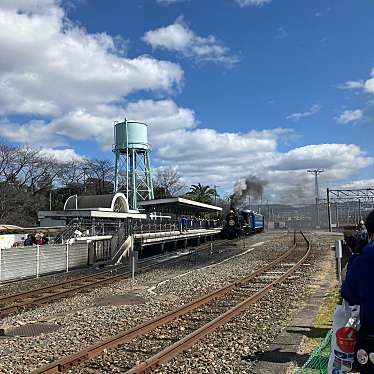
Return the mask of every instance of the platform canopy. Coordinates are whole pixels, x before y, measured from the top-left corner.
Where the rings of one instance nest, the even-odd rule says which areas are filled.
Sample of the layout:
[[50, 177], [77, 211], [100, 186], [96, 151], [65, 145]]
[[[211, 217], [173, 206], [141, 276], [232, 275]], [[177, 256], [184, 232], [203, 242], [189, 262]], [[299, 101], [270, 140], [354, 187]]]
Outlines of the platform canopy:
[[220, 207], [191, 200], [179, 197], [172, 197], [174, 198], [159, 199], [144, 201], [139, 202], [139, 207], [146, 210], [148, 212], [156, 211], [156, 212], [180, 214], [193, 215], [201, 213], [214, 213], [221, 212], [222, 208]]
[[123, 213], [129, 213], [129, 206], [126, 197], [123, 193], [114, 193], [116, 194], [94, 195], [85, 195], [81, 196], [75, 195], [69, 197], [66, 201], [64, 206], [64, 210], [92, 210], [112, 212]]
[[128, 201], [123, 193], [112, 193], [114, 194], [96, 195], [85, 195], [81, 196], [75, 195], [69, 197], [66, 201], [64, 206], [64, 210], [60, 211], [39, 211], [38, 214], [39, 221], [46, 226], [53, 225], [57, 225], [61, 223], [66, 224], [73, 219], [85, 219], [120, 220], [129, 218], [142, 219], [146, 219], [146, 214], [139, 214], [139, 211], [129, 209]]

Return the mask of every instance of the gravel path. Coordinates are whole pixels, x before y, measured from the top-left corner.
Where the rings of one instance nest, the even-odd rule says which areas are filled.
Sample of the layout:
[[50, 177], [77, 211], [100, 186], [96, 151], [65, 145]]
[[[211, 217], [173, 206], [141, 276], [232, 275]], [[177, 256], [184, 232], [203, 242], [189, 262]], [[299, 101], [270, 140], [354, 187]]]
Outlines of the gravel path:
[[[59, 330], [53, 333], [32, 337], [11, 337], [7, 336], [0, 338], [0, 373], [26, 373], [35, 368], [83, 348], [104, 337], [120, 332], [176, 307], [209, 291], [221, 287], [234, 279], [260, 266], [284, 250], [290, 242], [290, 237], [278, 241], [279, 232], [274, 234], [261, 234], [247, 239], [245, 248], [239, 243], [221, 248], [217, 247], [215, 252], [211, 257], [208, 250], [198, 255], [196, 264], [185, 259], [171, 265], [163, 264], [157, 269], [137, 276], [135, 290], [131, 291], [130, 281], [126, 280], [82, 294], [9, 317], [1, 322], [8, 332], [10, 328], [34, 322], [49, 322], [58, 326]], [[135, 294], [145, 300], [142, 305], [101, 306], [98, 302], [109, 295], [123, 295], [130, 293]], [[250, 247], [257, 242], [265, 242], [261, 245]], [[221, 263], [212, 267], [216, 261]], [[231, 260], [226, 259], [233, 256]]]

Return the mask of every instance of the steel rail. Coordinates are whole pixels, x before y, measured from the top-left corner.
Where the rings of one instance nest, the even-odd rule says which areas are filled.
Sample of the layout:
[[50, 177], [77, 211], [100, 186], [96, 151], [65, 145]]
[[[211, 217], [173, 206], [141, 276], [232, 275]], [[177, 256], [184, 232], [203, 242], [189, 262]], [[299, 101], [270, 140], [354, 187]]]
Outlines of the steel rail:
[[[61, 282], [48, 286], [34, 289], [27, 291], [21, 292], [7, 296], [0, 297], [0, 304], [10, 303], [21, 299], [23, 300], [4, 307], [0, 307], [0, 317], [4, 317], [16, 312], [21, 309], [32, 307], [54, 301], [80, 292], [92, 288], [114, 281], [124, 278], [128, 278], [131, 274], [131, 272], [127, 271], [120, 274], [111, 274], [112, 272], [128, 267], [126, 266], [122, 266], [117, 268]], [[136, 273], [141, 273], [154, 268], [154, 266], [160, 264], [158, 256], [157, 258], [151, 258], [141, 263], [152, 262], [148, 265], [139, 267]], [[162, 263], [170, 263], [178, 261], [181, 257], [185, 257], [189, 255], [189, 253], [163, 261]], [[209, 248], [208, 242], [207, 244], [202, 244], [199, 251]]]
[[186, 314], [195, 309], [210, 302], [215, 299], [228, 293], [235, 288], [243, 284], [264, 273], [279, 263], [293, 252], [296, 246], [295, 242], [292, 247], [272, 261], [268, 264], [253, 272], [237, 281], [230, 284], [220, 289], [216, 290], [178, 308], [123, 332], [108, 338], [86, 348], [72, 355], [65, 357], [33, 371], [32, 374], [47, 374], [64, 372], [81, 363], [96, 357], [106, 350], [116, 348], [121, 345], [147, 333], [174, 320], [179, 317]]
[[281, 283], [299, 268], [309, 255], [310, 253], [310, 243], [309, 241], [302, 232], [300, 232], [307, 244], [307, 250], [302, 258], [291, 268], [284, 274], [275, 280], [232, 308], [183, 338], [131, 369], [125, 372], [125, 374], [138, 374], [147, 373], [174, 358], [180, 353], [192, 347], [195, 343], [240, 314], [247, 308], [269, 293], [275, 286]]

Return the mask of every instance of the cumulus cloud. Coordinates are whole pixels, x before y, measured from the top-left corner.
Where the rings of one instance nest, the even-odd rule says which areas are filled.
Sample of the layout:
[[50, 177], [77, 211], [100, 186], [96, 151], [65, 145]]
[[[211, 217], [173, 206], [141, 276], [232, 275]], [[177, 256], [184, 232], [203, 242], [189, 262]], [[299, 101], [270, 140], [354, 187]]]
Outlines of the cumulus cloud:
[[342, 178], [347, 174], [351, 174], [357, 170], [366, 167], [370, 165], [372, 161], [371, 157], [367, 157], [365, 153], [361, 150], [359, 146], [351, 144], [320, 144], [316, 145], [310, 145], [297, 148], [285, 153], [280, 156], [278, 162], [271, 167], [276, 170], [304, 170], [313, 168], [323, 168], [330, 171], [330, 175], [332, 172], [335, 178]]
[[47, 144], [52, 147], [64, 145], [66, 144], [66, 140], [61, 137], [60, 135], [55, 133], [48, 125], [44, 120], [33, 120], [21, 125], [22, 124], [10, 122], [7, 120], [2, 120], [0, 123], [0, 136], [9, 140], [12, 142], [20, 144], [27, 144], [35, 146], [44, 146]]
[[165, 136], [157, 150], [156, 155], [160, 163], [177, 165], [180, 173], [191, 183], [217, 184], [227, 191], [232, 190], [235, 181], [248, 175], [254, 175], [268, 182], [263, 196], [273, 202], [291, 203], [295, 202], [309, 203], [313, 201], [314, 191], [314, 184], [305, 171], [310, 168], [324, 168], [326, 171], [321, 179], [321, 188], [333, 181], [342, 180], [354, 175], [360, 170], [373, 164], [373, 159], [364, 153], [359, 146], [352, 144], [328, 144], [310, 145], [296, 148], [284, 153], [279, 150], [279, 145], [290, 134], [290, 130], [284, 129], [276, 129], [261, 131], [252, 131], [242, 134], [226, 132], [220, 132], [210, 129], [197, 128], [192, 130], [177, 130]]
[[160, 48], [178, 52], [184, 56], [194, 58], [198, 61], [222, 63], [224, 64], [231, 65], [235, 64], [238, 60], [237, 56], [230, 55], [229, 48], [225, 46], [212, 35], [206, 37], [202, 37], [195, 34], [184, 21], [182, 17], [179, 17], [173, 24], [146, 32], [143, 37], [144, 41], [149, 44], [155, 49]]
[[374, 94], [374, 68], [373, 68], [370, 74], [370, 78], [366, 80], [360, 80], [356, 81], [350, 80], [344, 83], [345, 84], [341, 86], [341, 88], [346, 89], [358, 89], [362, 90], [367, 93], [372, 94]]
[[357, 109], [355, 110], [346, 110], [337, 117], [335, 117], [335, 119], [338, 123], [345, 124], [358, 121], [363, 118], [363, 112], [361, 109]]
[[42, 148], [40, 151], [42, 155], [49, 158], [53, 158], [59, 162], [79, 161], [83, 161], [85, 158], [82, 156], [76, 153], [75, 150], [71, 149], [58, 149], [46, 148]]
[[191, 129], [198, 125], [194, 113], [191, 109], [177, 106], [173, 100], [141, 100], [136, 102], [131, 102], [121, 107], [113, 105], [103, 105], [89, 109], [77, 109], [66, 113], [50, 121], [40, 120], [27, 122], [23, 124], [11, 123], [6, 121], [0, 122], [0, 135], [14, 142], [42, 146], [47, 142], [52, 146], [66, 145], [67, 139], [82, 140], [95, 140], [104, 150], [110, 150], [113, 143], [113, 122], [126, 118], [151, 124], [149, 130], [153, 142], [156, 146], [161, 143], [161, 139], [170, 132], [181, 129]]
[[[114, 121], [125, 117], [127, 109], [124, 104], [126, 96], [134, 92], [142, 91], [168, 94], [183, 81], [183, 71], [179, 65], [168, 61], [158, 60], [148, 56], [139, 56], [131, 59], [124, 56], [122, 47], [117, 38], [104, 33], [92, 34], [72, 22], [67, 16], [59, 0], [3, 0], [0, 5], [0, 90], [0, 135], [11, 141], [22, 144], [30, 144], [43, 147], [46, 143], [51, 147], [68, 145], [68, 139], [86, 140], [91, 139], [95, 140], [104, 148], [109, 149], [112, 143], [112, 127]], [[175, 119], [180, 121], [186, 111], [169, 102], [169, 117], [173, 109], [177, 113]], [[30, 115], [33, 119], [19, 123], [13, 120], [14, 115]], [[168, 102], [160, 101], [165, 109]], [[134, 103], [128, 110], [136, 108]]]
[[252, 6], [261, 6], [267, 4], [271, 2], [271, 0], [235, 0], [241, 7]]
[[293, 113], [287, 116], [286, 119], [296, 121], [298, 121], [303, 118], [311, 116], [314, 114], [318, 113], [320, 110], [320, 106], [316, 104], [315, 104], [306, 111], [304, 112], [299, 112]]
[[42, 115], [57, 116], [77, 108], [91, 108], [101, 104], [119, 101], [129, 94], [138, 91], [170, 91], [183, 80], [183, 72], [179, 65], [166, 61], [162, 61], [146, 56], [140, 56], [131, 59], [122, 56], [113, 37], [105, 33], [91, 34], [70, 21], [57, 1], [47, 0], [33, 0], [31, 1], [3, 1], [0, 6], [0, 48], [2, 55], [0, 62], [0, 85], [2, 93], [0, 100], [0, 114], [23, 113]]

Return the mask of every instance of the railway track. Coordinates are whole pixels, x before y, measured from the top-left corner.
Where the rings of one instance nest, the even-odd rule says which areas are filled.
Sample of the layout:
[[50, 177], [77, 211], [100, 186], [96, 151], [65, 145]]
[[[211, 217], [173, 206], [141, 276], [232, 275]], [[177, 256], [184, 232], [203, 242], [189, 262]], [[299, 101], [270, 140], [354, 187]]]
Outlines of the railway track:
[[[113, 269], [57, 283], [52, 285], [34, 289], [0, 297], [0, 318], [16, 313], [17, 311], [52, 302], [56, 300], [70, 296], [94, 288], [126, 278], [130, 277], [132, 273], [128, 271], [123, 271], [129, 267], [127, 265], [117, 267]], [[160, 261], [161, 256], [157, 256], [141, 261], [136, 272], [137, 274], [151, 270], [157, 265], [179, 261], [181, 257], [188, 256], [188, 253], [184, 255]], [[210, 248], [210, 243], [206, 243], [197, 248], [199, 252]], [[224, 244], [228, 240], [217, 240], [215, 246]]]
[[[65, 372], [82, 363], [98, 356], [102, 353], [117, 347], [131, 358], [127, 367], [121, 366], [121, 372], [128, 374], [146, 373], [173, 358], [179, 353], [188, 349], [196, 342], [241, 313], [246, 308], [266, 295], [278, 285], [283, 282], [303, 264], [310, 252], [310, 244], [306, 237], [301, 233], [307, 246], [305, 252], [297, 248], [296, 244], [281, 255], [265, 266], [233, 283], [199, 298], [172, 311], [117, 335], [108, 338], [81, 351], [51, 363], [32, 372], [33, 374]], [[179, 340], [181, 325], [183, 329], [183, 337]], [[134, 367], [131, 362], [142, 362]], [[165, 347], [160, 347], [167, 342], [171, 343]], [[170, 334], [170, 325], [172, 330], [177, 334]], [[130, 346], [125, 345], [131, 342]]]

